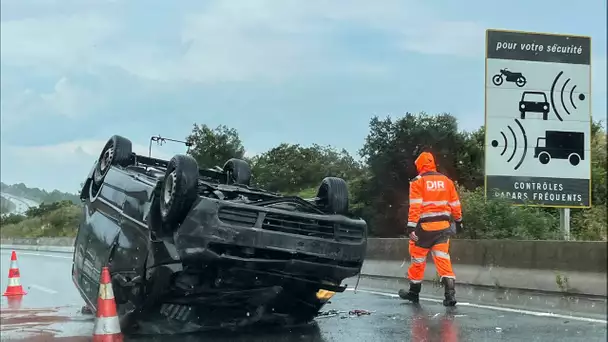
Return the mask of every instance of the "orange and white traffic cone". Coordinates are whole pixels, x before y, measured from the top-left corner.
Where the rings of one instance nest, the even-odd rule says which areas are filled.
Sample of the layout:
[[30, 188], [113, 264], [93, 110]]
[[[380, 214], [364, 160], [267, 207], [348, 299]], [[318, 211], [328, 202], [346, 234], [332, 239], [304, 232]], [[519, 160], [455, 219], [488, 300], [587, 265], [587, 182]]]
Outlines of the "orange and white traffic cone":
[[20, 273], [19, 268], [17, 262], [16, 252], [12, 250], [11, 260], [8, 278], [8, 284], [5, 292], [2, 296], [22, 296], [28, 294], [24, 290], [21, 284], [20, 279]]
[[115, 300], [108, 267], [103, 267], [101, 272], [100, 281], [99, 293], [97, 305], [97, 309], [92, 342], [123, 342], [123, 336], [120, 327], [120, 323], [118, 318]]
[[17, 310], [21, 309], [23, 300], [23, 296], [8, 296], [7, 299], [8, 308], [12, 310]]

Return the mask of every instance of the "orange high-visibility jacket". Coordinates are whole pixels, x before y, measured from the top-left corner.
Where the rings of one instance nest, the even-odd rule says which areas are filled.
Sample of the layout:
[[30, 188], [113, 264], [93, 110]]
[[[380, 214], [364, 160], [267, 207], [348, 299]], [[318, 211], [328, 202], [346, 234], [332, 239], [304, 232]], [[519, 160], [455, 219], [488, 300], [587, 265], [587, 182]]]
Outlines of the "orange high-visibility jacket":
[[421, 228], [426, 231], [437, 231], [449, 228], [451, 217], [457, 222], [462, 221], [462, 211], [459, 199], [454, 183], [446, 176], [436, 171], [436, 165], [433, 155], [427, 152], [423, 152], [416, 160], [415, 163], [419, 175], [410, 182], [409, 203], [408, 232], [412, 231], [420, 224]]

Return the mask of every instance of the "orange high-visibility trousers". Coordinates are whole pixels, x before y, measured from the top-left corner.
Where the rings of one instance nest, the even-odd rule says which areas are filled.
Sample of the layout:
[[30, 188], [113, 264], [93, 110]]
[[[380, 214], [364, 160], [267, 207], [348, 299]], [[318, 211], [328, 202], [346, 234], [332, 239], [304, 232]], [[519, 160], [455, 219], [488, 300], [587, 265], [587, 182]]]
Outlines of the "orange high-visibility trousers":
[[449, 238], [447, 241], [435, 244], [429, 249], [417, 246], [415, 242], [411, 240], [409, 242], [409, 251], [411, 259], [411, 263], [407, 275], [411, 283], [420, 283], [423, 281], [426, 264], [427, 255], [430, 250], [438, 273], [439, 273], [440, 279], [447, 278], [451, 278], [456, 279], [452, 267], [449, 252]]

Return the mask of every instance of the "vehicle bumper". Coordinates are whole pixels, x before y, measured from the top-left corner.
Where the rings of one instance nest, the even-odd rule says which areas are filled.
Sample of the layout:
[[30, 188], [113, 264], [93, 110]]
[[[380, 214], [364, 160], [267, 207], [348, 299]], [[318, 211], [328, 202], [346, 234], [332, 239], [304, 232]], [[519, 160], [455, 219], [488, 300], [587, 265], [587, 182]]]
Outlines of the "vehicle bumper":
[[[228, 207], [232, 210], [254, 211], [268, 214], [287, 215], [295, 219], [323, 219], [327, 220], [327, 216], [296, 213], [271, 208], [231, 203], [227, 204], [202, 197], [193, 207], [183, 223], [175, 232], [175, 243], [182, 262], [186, 264], [216, 262], [232, 264], [246, 269], [271, 273], [275, 272], [296, 277], [323, 279], [339, 282], [346, 278], [358, 275], [364, 259], [366, 247], [366, 226], [362, 227], [361, 238], [347, 241], [341, 241], [335, 238], [321, 238], [264, 229], [261, 220], [256, 218], [254, 226], [228, 224], [221, 220], [218, 214], [221, 208]], [[361, 224], [361, 222], [337, 216], [332, 219], [337, 223]]]

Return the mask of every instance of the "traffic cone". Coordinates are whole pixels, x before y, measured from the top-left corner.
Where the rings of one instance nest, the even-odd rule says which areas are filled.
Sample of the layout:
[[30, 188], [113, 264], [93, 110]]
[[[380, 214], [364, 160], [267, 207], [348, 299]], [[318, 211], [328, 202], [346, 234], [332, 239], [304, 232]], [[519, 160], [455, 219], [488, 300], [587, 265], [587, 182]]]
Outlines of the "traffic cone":
[[7, 299], [8, 308], [12, 310], [16, 310], [21, 309], [22, 306], [23, 296], [8, 296]]
[[100, 281], [99, 293], [97, 305], [97, 309], [92, 342], [123, 342], [123, 336], [120, 327], [120, 323], [118, 318], [115, 300], [108, 267], [103, 267], [101, 272]]
[[28, 293], [24, 291], [20, 281], [20, 273], [19, 268], [17, 262], [16, 252], [12, 250], [11, 258], [11, 262], [9, 272], [8, 281], [8, 285], [5, 292], [2, 296], [22, 296]]

